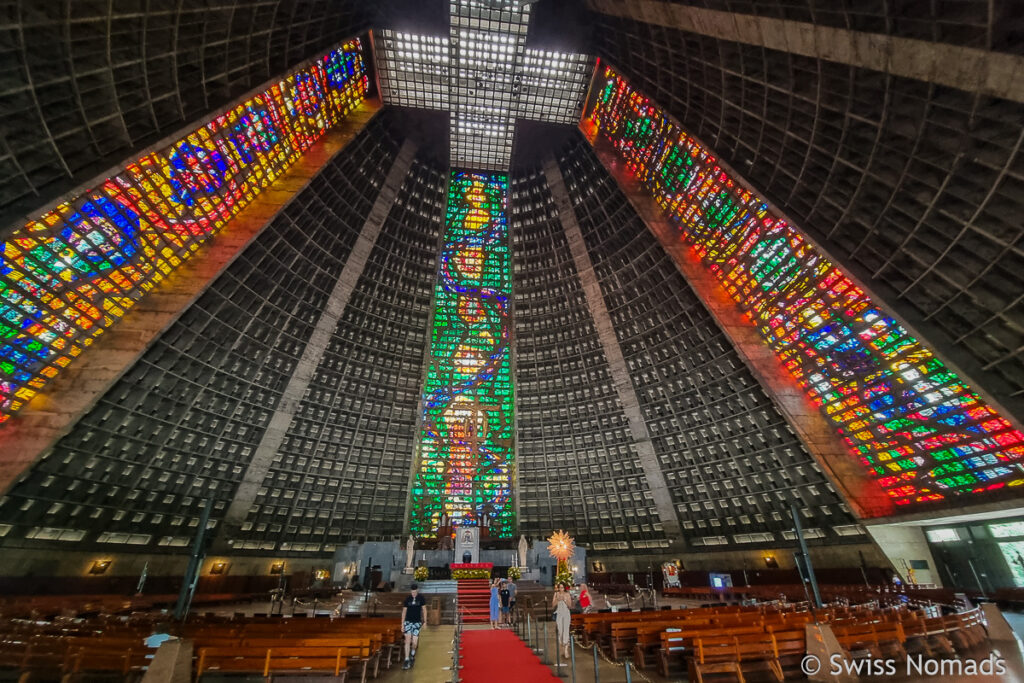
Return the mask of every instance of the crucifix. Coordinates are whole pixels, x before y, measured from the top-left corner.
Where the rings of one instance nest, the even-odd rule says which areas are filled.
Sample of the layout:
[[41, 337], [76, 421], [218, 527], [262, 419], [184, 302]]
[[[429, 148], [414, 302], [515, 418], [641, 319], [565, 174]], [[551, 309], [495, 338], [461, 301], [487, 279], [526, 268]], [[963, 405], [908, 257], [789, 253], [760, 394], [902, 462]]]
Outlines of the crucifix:
[[380, 31], [376, 54], [382, 100], [385, 104], [450, 111], [450, 167], [494, 171], [507, 171], [511, 160], [516, 119], [575, 125], [579, 122], [594, 60], [586, 55], [526, 48], [531, 5], [537, 0], [450, 0], [450, 28], [448, 37], [416, 35], [387, 29]]

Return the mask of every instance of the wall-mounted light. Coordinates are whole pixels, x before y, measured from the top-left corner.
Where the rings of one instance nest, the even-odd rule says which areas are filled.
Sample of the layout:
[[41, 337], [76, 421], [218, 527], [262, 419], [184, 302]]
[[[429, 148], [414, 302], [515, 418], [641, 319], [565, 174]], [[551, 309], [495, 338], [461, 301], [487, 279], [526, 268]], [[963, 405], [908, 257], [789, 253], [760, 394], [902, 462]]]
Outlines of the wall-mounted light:
[[103, 560], [95, 560], [92, 564], [89, 570], [88, 574], [99, 575], [104, 574], [112, 564], [112, 560], [105, 559]]
[[223, 561], [219, 561], [212, 564], [210, 570], [210, 575], [222, 575], [227, 573], [228, 563]]
[[766, 567], [774, 569], [778, 567], [778, 563], [774, 555], [769, 554], [765, 554], [763, 557]]
[[319, 581], [323, 581], [327, 580], [330, 576], [330, 572], [326, 569], [316, 569], [313, 573], [313, 578]]
[[271, 564], [269, 573], [272, 575], [280, 575], [284, 573], [285, 567], [285, 562], [275, 562]]

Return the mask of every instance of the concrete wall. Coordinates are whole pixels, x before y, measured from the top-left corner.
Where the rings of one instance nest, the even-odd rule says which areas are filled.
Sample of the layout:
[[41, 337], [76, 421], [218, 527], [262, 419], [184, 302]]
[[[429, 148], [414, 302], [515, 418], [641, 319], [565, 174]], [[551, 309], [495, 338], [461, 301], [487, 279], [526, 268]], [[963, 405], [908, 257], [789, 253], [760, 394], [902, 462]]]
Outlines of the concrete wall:
[[[111, 565], [102, 577], [138, 577], [145, 566], [149, 577], [171, 576], [178, 577], [184, 574], [188, 561], [187, 555], [158, 555], [87, 551], [69, 551], [6, 549], [0, 556], [0, 578], [39, 577], [90, 577], [89, 569], [96, 560], [111, 560]], [[285, 573], [308, 572], [314, 569], [331, 568], [331, 560], [323, 558], [290, 558], [279, 556], [244, 557], [221, 555], [209, 555], [204, 560], [200, 575], [208, 575], [216, 562], [227, 562], [227, 576], [268, 576], [272, 563], [285, 561]]]
[[910, 582], [908, 569], [912, 560], [928, 562], [928, 569], [914, 569], [914, 583], [932, 583], [942, 586], [942, 581], [922, 526], [876, 525], [867, 527], [869, 533], [890, 562], [893, 568], [904, 582]]
[[[687, 552], [679, 556], [660, 555], [640, 556], [621, 556], [590, 553], [589, 562], [600, 561], [608, 572], [623, 572], [646, 571], [649, 563], [657, 568], [661, 563], [679, 559], [687, 571], [713, 571], [738, 570], [745, 567], [752, 571], [766, 568], [765, 555], [775, 557], [779, 569], [795, 569], [793, 553], [796, 549], [795, 545], [791, 547], [707, 553]], [[809, 548], [814, 568], [856, 568], [861, 566], [863, 560], [870, 567], [887, 567], [889, 563], [884, 554], [873, 543], [856, 544]]]

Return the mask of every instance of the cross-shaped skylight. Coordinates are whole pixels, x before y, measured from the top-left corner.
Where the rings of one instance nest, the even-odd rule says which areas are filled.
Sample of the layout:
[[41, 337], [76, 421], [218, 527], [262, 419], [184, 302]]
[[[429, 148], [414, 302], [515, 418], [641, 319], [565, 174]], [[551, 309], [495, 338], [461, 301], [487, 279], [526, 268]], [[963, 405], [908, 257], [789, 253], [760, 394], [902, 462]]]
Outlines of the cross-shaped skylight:
[[385, 29], [378, 36], [376, 55], [382, 97], [385, 104], [450, 111], [450, 161], [451, 167], [497, 171], [509, 170], [516, 118], [572, 125], [580, 120], [593, 60], [585, 55], [525, 48], [531, 6], [520, 0], [451, 0], [449, 37], [422, 36]]

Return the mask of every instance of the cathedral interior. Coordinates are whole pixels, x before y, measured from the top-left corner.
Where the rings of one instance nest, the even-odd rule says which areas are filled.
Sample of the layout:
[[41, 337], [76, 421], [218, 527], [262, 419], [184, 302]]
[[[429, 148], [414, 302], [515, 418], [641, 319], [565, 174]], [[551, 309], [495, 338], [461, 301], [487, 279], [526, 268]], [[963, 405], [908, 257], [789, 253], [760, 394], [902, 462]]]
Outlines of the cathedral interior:
[[172, 591], [195, 557], [199, 576], [238, 591], [282, 575], [349, 585], [368, 568], [402, 587], [406, 538], [423, 558], [441, 558], [459, 529], [472, 527], [497, 567], [525, 539], [533, 549], [564, 529], [584, 555], [572, 572], [595, 583], [662, 582], [666, 562], [694, 585], [728, 574], [730, 585], [800, 583], [802, 545], [822, 584], [895, 582], [989, 593], [1024, 586], [1024, 14], [1013, 0], [430, 0], [369, 3], [352, 0], [14, 0], [4, 5], [0, 137], [0, 585], [13, 594], [131, 592], [139, 578]]

